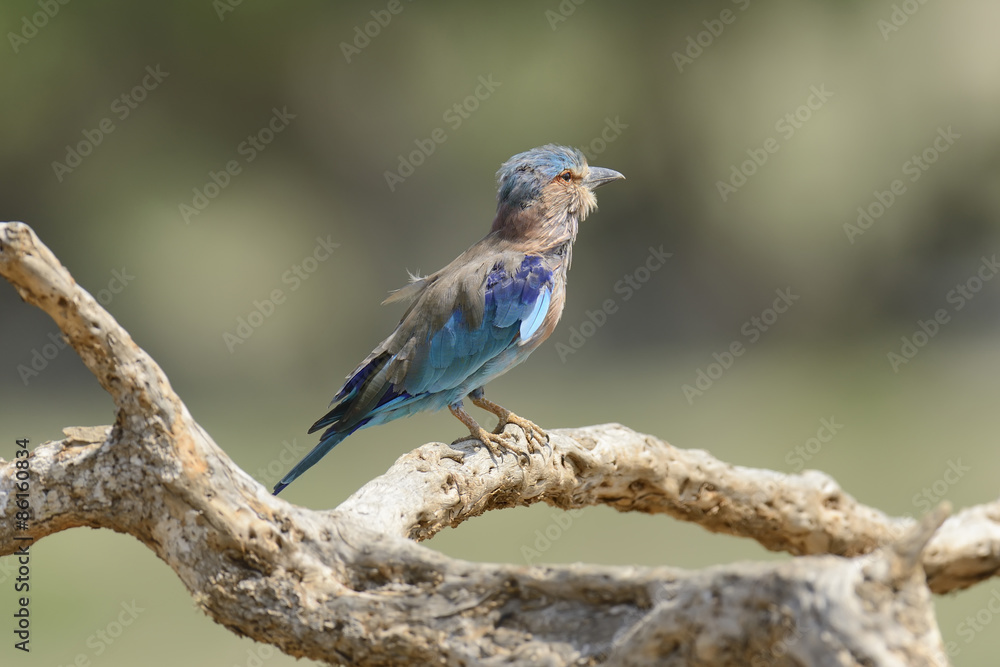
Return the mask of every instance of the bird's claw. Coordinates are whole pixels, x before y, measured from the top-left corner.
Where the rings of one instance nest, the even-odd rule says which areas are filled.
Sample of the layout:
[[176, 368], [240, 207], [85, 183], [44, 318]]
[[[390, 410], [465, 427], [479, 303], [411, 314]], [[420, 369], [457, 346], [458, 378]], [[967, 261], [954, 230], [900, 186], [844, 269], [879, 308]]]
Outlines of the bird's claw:
[[538, 445], [548, 441], [548, 434], [539, 426], [530, 420], [521, 417], [509, 411], [505, 416], [498, 424], [497, 428], [493, 433], [501, 433], [506, 428], [507, 424], [514, 424], [521, 428], [524, 433], [529, 451], [534, 452], [540, 451]]
[[[458, 405], [453, 405], [449, 407], [453, 415], [465, 424], [470, 431], [470, 437], [481, 441], [497, 457], [501, 456], [501, 449], [505, 449], [518, 454], [529, 454], [542, 451], [538, 445], [548, 441], [548, 436], [543, 429], [529, 420], [518, 416], [506, 409], [484, 398], [481, 394], [471, 396], [474, 404], [496, 415], [499, 420], [497, 427], [491, 432], [485, 430]], [[508, 441], [503, 435], [505, 428], [511, 422], [523, 430], [527, 446], [527, 452], [521, 452]]]
[[505, 449], [512, 452], [519, 453], [499, 434], [490, 432], [482, 428], [476, 432], [471, 434], [467, 437], [456, 442], [471, 440], [479, 440], [494, 456], [498, 458], [502, 457], [502, 450]]

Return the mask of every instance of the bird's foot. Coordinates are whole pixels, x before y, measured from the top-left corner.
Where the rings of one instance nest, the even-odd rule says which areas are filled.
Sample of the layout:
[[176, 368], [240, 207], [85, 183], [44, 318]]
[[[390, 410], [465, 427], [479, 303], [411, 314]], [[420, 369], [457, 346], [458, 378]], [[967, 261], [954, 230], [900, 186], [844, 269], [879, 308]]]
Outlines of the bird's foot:
[[473, 394], [469, 397], [475, 405], [480, 408], [492, 413], [498, 417], [499, 422], [493, 433], [497, 434], [502, 433], [508, 424], [512, 423], [521, 428], [524, 433], [530, 452], [540, 451], [536, 444], [548, 442], [548, 435], [543, 429], [528, 419], [522, 418], [498, 404], [491, 401], [480, 395]]
[[492, 433], [480, 427], [478, 431], [472, 432], [470, 428], [470, 435], [455, 442], [478, 440], [497, 458], [502, 457], [502, 450], [507, 450], [517, 454], [524, 454], [511, 446], [510, 442], [500, 434]]
[[459, 405], [450, 405], [449, 409], [455, 417], [459, 419], [469, 429], [470, 437], [461, 439], [456, 442], [472, 439], [478, 440], [484, 444], [496, 458], [502, 457], [502, 449], [506, 449], [515, 453], [519, 453], [516, 448], [512, 447], [499, 433], [492, 433], [483, 428]]
[[524, 433], [529, 449], [531, 452], [541, 451], [537, 444], [542, 444], [548, 441], [548, 434], [539, 426], [530, 420], [521, 417], [511, 412], [507, 411], [505, 418], [501, 418], [495, 433], [502, 433], [507, 424], [514, 424], [521, 428]]

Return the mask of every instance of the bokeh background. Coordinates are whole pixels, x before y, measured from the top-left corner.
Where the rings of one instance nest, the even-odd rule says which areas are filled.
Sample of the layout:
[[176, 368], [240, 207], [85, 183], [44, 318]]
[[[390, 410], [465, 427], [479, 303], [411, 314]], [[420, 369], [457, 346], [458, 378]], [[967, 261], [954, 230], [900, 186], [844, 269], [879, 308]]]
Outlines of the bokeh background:
[[[0, 219], [25, 221], [162, 366], [191, 411], [236, 462], [269, 486], [314, 439], [304, 431], [323, 411], [342, 378], [395, 325], [400, 309], [378, 305], [412, 271], [433, 272], [482, 236], [492, 219], [497, 166], [512, 154], [550, 141], [582, 147], [596, 164], [623, 171], [628, 180], [600, 190], [600, 210], [581, 227], [562, 324], [528, 363], [490, 385], [489, 396], [549, 428], [616, 421], [734, 463], [791, 472], [807, 467], [829, 472], [855, 497], [892, 514], [917, 516], [944, 498], [959, 508], [997, 497], [1000, 300], [990, 263], [1000, 243], [1000, 5], [990, 0], [612, 3], [608, 2], [404, 3], [391, 15], [385, 2], [54, 3], [13, 0], [1, 4]], [[25, 657], [3, 642], [3, 664], [67, 665], [81, 658], [95, 665], [291, 665], [292, 659], [230, 633], [203, 615], [171, 571], [133, 538], [82, 528], [53, 536], [32, 547], [32, 651]], [[539, 506], [489, 514], [432, 539], [428, 546], [470, 560], [706, 566], [735, 560], [781, 558], [746, 540], [713, 535], [670, 519], [588, 509], [561, 528], [554, 509]], [[56, 348], [52, 321], [0, 285], [0, 456], [11, 458], [18, 436], [36, 443], [60, 437], [63, 426], [111, 423], [112, 404], [72, 351]], [[331, 508], [419, 443], [461, 437], [461, 425], [444, 412], [357, 433], [286, 492], [289, 502]], [[956, 665], [993, 665], [999, 646], [988, 605], [1000, 588], [991, 582], [935, 601]], [[225, 340], [277, 288], [285, 298], [241, 343]], [[10, 558], [0, 560], [0, 618], [9, 619], [15, 598]], [[777, 289], [798, 297], [785, 313], [770, 317]], [[710, 365], [737, 341], [745, 351], [724, 369]], [[942, 308], [948, 319], [930, 336], [913, 335]], [[905, 339], [922, 344], [906, 363], [890, 363]], [[660, 246], [672, 256], [655, 271], [639, 270]], [[319, 239], [340, 245], [323, 261], [310, 261]], [[390, 188], [385, 172], [399, 172], [401, 159], [417, 165]], [[609, 298], [615, 310], [594, 327], [586, 324]], [[432, 154], [411, 156], [439, 128]], [[116, 626], [124, 604], [136, 618], [128, 627]], [[239, 172], [220, 177], [232, 160]]]

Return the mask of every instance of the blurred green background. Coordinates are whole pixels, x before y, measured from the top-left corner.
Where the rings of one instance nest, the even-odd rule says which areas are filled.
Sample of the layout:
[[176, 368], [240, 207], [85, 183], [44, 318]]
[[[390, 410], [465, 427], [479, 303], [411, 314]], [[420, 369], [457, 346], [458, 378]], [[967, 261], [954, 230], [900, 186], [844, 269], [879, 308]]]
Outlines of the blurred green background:
[[[829, 472], [855, 497], [893, 514], [917, 516], [944, 498], [959, 508], [996, 498], [1000, 303], [990, 261], [1000, 245], [1000, 5], [989, 0], [877, 2], [441, 3], [78, 3], [14, 0], [1, 5], [0, 219], [25, 221], [164, 369], [193, 414], [235, 461], [269, 486], [288, 468], [278, 457], [313, 445], [305, 430], [323, 411], [342, 378], [394, 325], [401, 311], [377, 304], [412, 271], [433, 272], [482, 236], [493, 217], [496, 169], [510, 155], [550, 141], [584, 148], [595, 164], [620, 170], [629, 179], [600, 190], [601, 209], [582, 225], [561, 327], [527, 364], [490, 385], [489, 396], [548, 428], [616, 421], [734, 463], [792, 472], [804, 466]], [[288, 666], [294, 660], [230, 633], [203, 615], [172, 572], [134, 539], [104, 531], [74, 530], [45, 539], [32, 548], [32, 652], [21, 656], [4, 624], [3, 664], [176, 665]], [[670, 519], [588, 509], [562, 529], [552, 508], [538, 506], [486, 515], [436, 537], [428, 546], [472, 560], [704, 566], [741, 559], [781, 558], [745, 540], [712, 535]], [[55, 439], [64, 426], [111, 423], [113, 405], [72, 352], [55, 347], [51, 320], [0, 286], [0, 456], [12, 458], [15, 438]], [[461, 437], [462, 425], [445, 413], [419, 416], [355, 435], [285, 493], [291, 502], [329, 509], [422, 442]], [[994, 665], [998, 646], [988, 604], [1000, 586], [990, 581], [964, 593], [937, 598], [940, 623], [957, 665]], [[10, 558], [0, 561], [0, 618], [10, 619], [15, 599]], [[642, 271], [652, 246], [673, 254], [656, 272]], [[226, 344], [241, 317], [259, 324], [243, 342]], [[267, 317], [251, 314], [276, 289], [284, 298]], [[770, 312], [778, 289], [797, 297], [785, 313]], [[309, 261], [321, 240], [339, 245], [325, 261]], [[135, 603], [136, 617], [128, 627], [116, 626], [123, 607]], [[440, 127], [433, 154], [413, 154]], [[609, 299], [614, 313], [591, 317]], [[913, 356], [893, 366], [889, 354]]]

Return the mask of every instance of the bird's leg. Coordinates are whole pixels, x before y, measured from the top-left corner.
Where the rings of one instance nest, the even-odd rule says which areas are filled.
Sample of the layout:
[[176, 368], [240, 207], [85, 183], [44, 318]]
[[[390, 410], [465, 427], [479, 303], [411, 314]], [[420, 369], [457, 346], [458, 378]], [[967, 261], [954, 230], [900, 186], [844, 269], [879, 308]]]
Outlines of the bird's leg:
[[448, 406], [451, 414], [461, 421], [469, 430], [472, 438], [477, 439], [483, 443], [494, 455], [498, 457], [502, 456], [500, 447], [517, 452], [512, 448], [499, 436], [486, 430], [478, 424], [474, 418], [465, 411], [461, 400], [460, 400]]
[[469, 394], [470, 400], [478, 407], [492, 413], [498, 417], [499, 421], [497, 428], [493, 433], [501, 433], [509, 422], [515, 424], [523, 430], [529, 447], [533, 451], [537, 451], [533, 441], [544, 442], [548, 440], [548, 436], [544, 429], [527, 419], [520, 417], [507, 409], [485, 398], [483, 388], [478, 388]]

